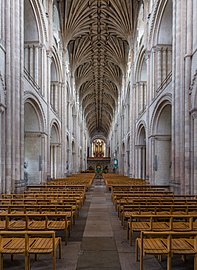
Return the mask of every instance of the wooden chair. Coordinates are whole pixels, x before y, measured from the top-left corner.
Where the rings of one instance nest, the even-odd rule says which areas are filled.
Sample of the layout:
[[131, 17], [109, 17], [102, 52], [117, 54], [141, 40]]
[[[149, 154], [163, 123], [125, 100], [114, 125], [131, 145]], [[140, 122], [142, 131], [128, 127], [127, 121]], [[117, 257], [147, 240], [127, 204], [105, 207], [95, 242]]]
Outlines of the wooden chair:
[[32, 254], [36, 255], [41, 254], [51, 254], [53, 262], [52, 265], [52, 270], [56, 270], [56, 251], [59, 246], [59, 258], [61, 258], [62, 249], [61, 242], [61, 237], [55, 237], [55, 232], [49, 231], [36, 231], [38, 232], [32, 231], [22, 231], [18, 232], [8, 231], [0, 231], [0, 270], [3, 270], [3, 254], [9, 254], [13, 256], [17, 254], [22, 254], [25, 258], [25, 270], [30, 270], [30, 255]]
[[162, 256], [163, 255], [167, 256], [167, 270], [172, 270], [171, 262], [173, 255], [192, 255], [195, 257], [194, 262], [194, 270], [197, 270], [197, 232], [176, 232], [172, 231], [168, 232], [156, 232], [150, 231], [152, 232], [141, 232], [141, 237], [136, 239], [136, 261], [138, 261], [138, 249], [140, 252], [140, 270], [143, 270], [143, 260], [145, 255], [158, 255]]

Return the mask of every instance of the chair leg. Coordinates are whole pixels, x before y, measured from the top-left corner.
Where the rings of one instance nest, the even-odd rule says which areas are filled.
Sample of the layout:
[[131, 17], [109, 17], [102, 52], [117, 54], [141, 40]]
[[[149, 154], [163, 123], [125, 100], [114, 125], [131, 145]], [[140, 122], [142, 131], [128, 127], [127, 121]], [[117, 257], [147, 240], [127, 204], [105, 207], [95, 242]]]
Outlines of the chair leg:
[[28, 254], [26, 255], [25, 256], [25, 270], [29, 270], [30, 268], [30, 255]]
[[137, 263], [138, 260], [138, 240], [136, 239], [135, 252], [135, 259]]
[[3, 254], [1, 252], [0, 257], [0, 270], [3, 270]]
[[141, 249], [140, 252], [140, 270], [143, 270], [143, 253]]
[[129, 238], [130, 246], [132, 246], [132, 232], [130, 228]]
[[181, 258], [183, 262], [186, 262], [186, 255], [182, 255]]
[[169, 253], [167, 257], [167, 270], [171, 270], [171, 254]]
[[158, 259], [161, 263], [162, 259], [162, 255], [158, 255]]
[[195, 254], [194, 259], [194, 270], [197, 270], [197, 254]]
[[62, 257], [62, 246], [61, 237], [59, 240], [59, 259], [63, 258]]
[[67, 245], [67, 229], [65, 229], [65, 245]]
[[53, 270], [56, 270], [56, 254], [54, 252], [53, 257]]

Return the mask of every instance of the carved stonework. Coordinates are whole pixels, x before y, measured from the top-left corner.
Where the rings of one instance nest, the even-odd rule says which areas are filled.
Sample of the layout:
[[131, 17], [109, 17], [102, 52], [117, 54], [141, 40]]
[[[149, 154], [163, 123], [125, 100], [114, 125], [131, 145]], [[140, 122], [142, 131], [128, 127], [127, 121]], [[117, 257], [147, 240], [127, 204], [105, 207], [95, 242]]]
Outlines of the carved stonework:
[[5, 110], [5, 106], [4, 105], [0, 103], [0, 113], [3, 113]]
[[0, 102], [3, 107], [5, 106], [6, 100], [6, 88], [5, 84], [4, 77], [1, 72], [0, 70]]
[[197, 108], [191, 112], [191, 115], [193, 119], [197, 119]]
[[5, 83], [4, 78], [0, 70], [0, 79], [4, 92], [6, 88], [5, 86]]
[[194, 87], [196, 83], [196, 87], [197, 85], [197, 69], [195, 72], [192, 80], [189, 88], [189, 93], [191, 94], [193, 90], [195, 87]]
[[157, 0], [154, 4], [153, 12], [152, 13], [150, 25], [149, 40], [149, 45], [151, 42], [153, 32], [154, 22], [155, 24], [155, 19], [157, 12], [158, 6], [160, 2], [160, 0]]

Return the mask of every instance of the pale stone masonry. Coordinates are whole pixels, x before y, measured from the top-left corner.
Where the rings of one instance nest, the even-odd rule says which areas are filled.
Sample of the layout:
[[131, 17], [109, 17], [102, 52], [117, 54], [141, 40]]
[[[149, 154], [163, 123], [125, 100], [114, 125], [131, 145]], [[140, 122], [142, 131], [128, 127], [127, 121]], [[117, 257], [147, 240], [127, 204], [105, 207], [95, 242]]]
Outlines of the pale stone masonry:
[[95, 138], [104, 140], [107, 153], [111, 155], [111, 164], [109, 170], [113, 171], [113, 160], [118, 159], [118, 173], [137, 178], [140, 177], [148, 179], [151, 183], [170, 185], [176, 193], [197, 193], [197, 17], [197, 0], [146, 0], [142, 1], [118, 0], [109, 1], [95, 0], [74, 0], [68, 1], [58, 0], [0, 0], [0, 191], [9, 193], [25, 189], [25, 184], [42, 183], [53, 177], [63, 177], [88, 169], [86, 156], [92, 157], [92, 144]]

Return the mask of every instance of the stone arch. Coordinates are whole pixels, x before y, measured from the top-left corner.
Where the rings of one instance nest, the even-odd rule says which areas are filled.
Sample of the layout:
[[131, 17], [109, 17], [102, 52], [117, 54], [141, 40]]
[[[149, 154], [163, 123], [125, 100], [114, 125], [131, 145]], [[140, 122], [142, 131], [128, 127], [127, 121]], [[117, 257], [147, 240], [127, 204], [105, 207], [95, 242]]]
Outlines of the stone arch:
[[[40, 44], [45, 44], [48, 39], [46, 22], [44, 20], [42, 4], [37, 1], [27, 0], [25, 1], [24, 2], [24, 22], [25, 20], [24, 27], [24, 32], [25, 30], [24, 36], [25, 34], [24, 39], [26, 42], [39, 41]], [[31, 33], [33, 33], [36, 35], [31, 35]]]
[[[42, 64], [43, 59], [46, 55], [46, 51], [43, 48], [43, 44], [46, 44], [48, 38], [47, 35], [46, 27], [43, 14], [43, 9], [40, 1], [25, 0], [24, 3], [24, 59], [25, 73], [34, 81], [34, 85], [38, 91], [42, 90], [41, 86], [43, 77], [44, 76], [42, 70], [43, 62]], [[40, 93], [43, 94], [45, 93]]]
[[[150, 48], [155, 46], [158, 44], [172, 44], [172, 40], [168, 40], [171, 38], [172, 35], [173, 34], [167, 31], [172, 31], [172, 1], [168, 0], [160, 0], [162, 1], [157, 1], [157, 2], [153, 11], [152, 22], [150, 22], [151, 28], [150, 27], [149, 40], [149, 44]], [[166, 34], [171, 35], [168, 37], [165, 36]], [[162, 35], [164, 35], [164, 36], [163, 38]], [[164, 40], [161, 39], [166, 39]]]
[[56, 144], [60, 143], [60, 135], [59, 126], [57, 122], [55, 121], [54, 120], [51, 126], [51, 131], [50, 140], [52, 143], [56, 143]]
[[135, 166], [136, 170], [136, 176], [139, 178], [146, 179], [146, 125], [144, 121], [140, 121], [137, 128], [136, 139], [135, 150], [136, 162]]
[[[169, 134], [171, 134], [171, 122], [167, 121], [170, 119], [167, 117], [165, 119], [165, 115], [163, 113], [166, 106], [172, 106], [172, 104], [170, 96], [165, 95], [158, 101], [157, 106], [156, 106], [151, 119], [151, 134], [154, 135], [156, 134], [161, 135], [165, 134], [168, 130]], [[158, 120], [162, 120], [163, 124], [165, 121], [166, 126], [163, 126], [162, 128], [161, 121]], [[170, 98], [167, 98], [168, 97]]]
[[160, 15], [162, 15], [160, 19], [160, 23], [158, 26], [157, 44], [167, 44], [171, 45], [172, 43], [172, 1], [169, 0], [165, 2], [163, 8], [163, 13]]
[[163, 100], [159, 102], [155, 109], [152, 119], [151, 136], [151, 148], [152, 146], [151, 153], [152, 153], [151, 160], [152, 179], [155, 184], [160, 184], [169, 185], [171, 178], [172, 155], [171, 151], [172, 123], [172, 106], [170, 100]]
[[106, 137], [103, 135], [97, 135], [99, 134], [95, 135], [91, 138], [91, 143], [96, 139], [102, 139], [106, 144], [107, 142]]
[[147, 66], [145, 56], [145, 51], [144, 47], [142, 47], [138, 56], [138, 60], [137, 60], [135, 77], [136, 85], [135, 89], [136, 105], [136, 113], [140, 115], [145, 110], [147, 101]]
[[44, 141], [44, 134], [45, 126], [44, 115], [41, 107], [38, 102], [34, 99], [29, 97], [25, 100], [24, 107], [24, 137], [25, 135], [24, 142], [24, 174], [25, 184], [37, 184], [43, 181], [44, 175], [44, 162], [46, 158], [44, 148], [45, 148]]
[[56, 113], [60, 113], [61, 109], [60, 96], [61, 98], [61, 84], [63, 76], [59, 57], [57, 55], [55, 50], [54, 48], [53, 53], [51, 60], [51, 65], [50, 69], [51, 73], [50, 79], [51, 77], [50, 90], [50, 103], [52, 107], [56, 112]]
[[[29, 111], [25, 111], [24, 113], [25, 117], [24, 121], [25, 123], [25, 127], [28, 127], [28, 123], [30, 123], [32, 122], [35, 127], [31, 127], [31, 129], [33, 129], [36, 131], [44, 132], [46, 128], [46, 125], [44, 112], [42, 107], [39, 101], [37, 98], [30, 94], [27, 94], [24, 102], [24, 106], [29, 106], [30, 110], [31, 108], [35, 111], [32, 112], [32, 115], [27, 112]], [[32, 117], [32, 121], [30, 121], [31, 119]], [[26, 109], [28, 109], [27, 107]]]
[[60, 32], [61, 32], [60, 17], [57, 1], [58, 0], [53, 0], [53, 34], [55, 42], [58, 48], [60, 47], [60, 43], [62, 43]]
[[32, 1], [28, 0], [24, 1], [24, 39], [25, 42], [37, 42], [41, 41], [41, 36], [40, 29], [38, 21], [38, 16], [40, 15], [37, 16], [34, 5], [33, 6]]
[[[145, 137], [146, 131], [146, 125], [144, 121], [140, 121], [137, 127], [136, 138], [136, 144], [139, 145], [145, 145], [146, 143], [146, 135]], [[145, 139], [142, 139], [143, 138]]]
[[156, 97], [160, 93], [164, 87], [166, 87], [171, 80], [172, 72], [172, 21], [173, 17], [172, 8], [172, 0], [162, 0], [156, 2], [154, 11], [151, 17], [152, 20], [150, 33], [149, 37], [150, 37], [149, 41], [147, 45], [148, 49], [150, 52], [150, 70], [152, 70], [152, 84], [150, 88], [151, 92], [150, 94], [152, 98]]
[[55, 119], [51, 121], [50, 130], [50, 167], [51, 171], [50, 172], [51, 178], [55, 178], [60, 177], [61, 167], [60, 169], [61, 163], [61, 146], [60, 141], [61, 143], [60, 128], [59, 124]]
[[53, 63], [53, 70], [51, 70], [55, 72], [55, 74], [51, 73], [51, 80], [54, 81], [62, 82], [63, 80], [63, 76], [61, 64], [60, 57], [59, 59], [58, 53], [55, 47], [53, 47], [52, 54], [52, 58], [51, 67]]
[[157, 121], [154, 120], [158, 118], [160, 111], [161, 113], [162, 108], [166, 106], [167, 105], [172, 105], [172, 95], [170, 94], [166, 94], [162, 96], [161, 96], [160, 100], [159, 98], [155, 106], [151, 117], [150, 126], [150, 131], [151, 135], [154, 135], [155, 133], [155, 126], [157, 122]]
[[137, 43], [137, 47], [140, 48], [140, 46], [141, 46], [144, 34], [145, 25], [144, 14], [144, 3], [140, 3], [142, 4], [139, 7], [139, 9], [137, 21], [137, 37], [136, 35]]

